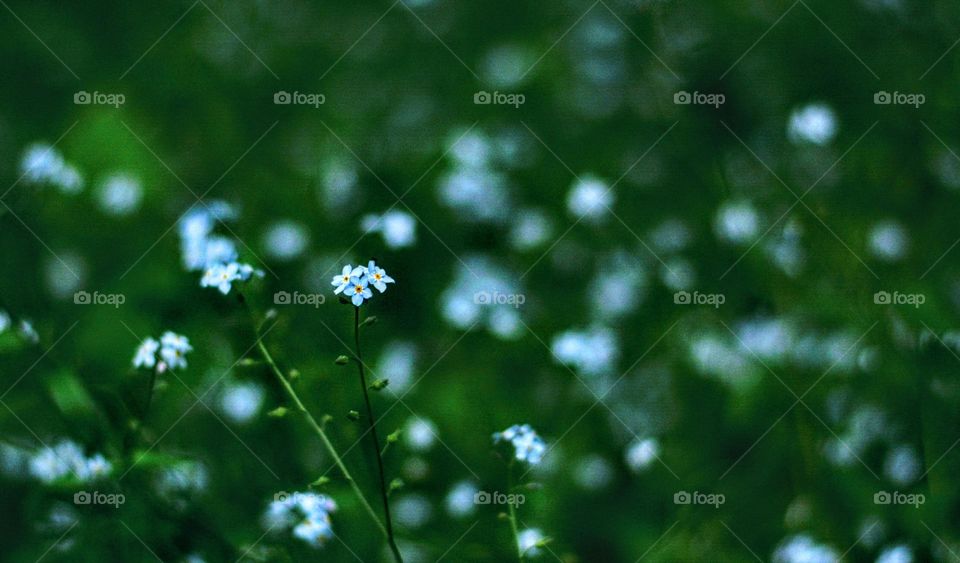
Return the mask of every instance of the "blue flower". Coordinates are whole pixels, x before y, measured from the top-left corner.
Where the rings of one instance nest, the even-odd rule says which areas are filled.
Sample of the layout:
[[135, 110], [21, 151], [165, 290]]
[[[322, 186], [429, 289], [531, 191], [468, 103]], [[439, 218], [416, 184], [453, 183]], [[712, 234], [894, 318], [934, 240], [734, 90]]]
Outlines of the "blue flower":
[[354, 305], [358, 307], [362, 305], [365, 300], [369, 299], [373, 296], [372, 292], [368, 287], [368, 280], [367, 276], [359, 277], [353, 275], [344, 291], [344, 295], [349, 297]]
[[340, 294], [349, 285], [351, 277], [359, 277], [364, 273], [364, 269], [361, 267], [354, 268], [348, 264], [343, 267], [341, 274], [333, 276], [331, 283], [336, 288], [334, 292], [336, 294]]
[[386, 284], [396, 282], [383, 269], [376, 266], [374, 261], [370, 260], [366, 269], [366, 276], [368, 283], [372, 284], [380, 293], [386, 292]]

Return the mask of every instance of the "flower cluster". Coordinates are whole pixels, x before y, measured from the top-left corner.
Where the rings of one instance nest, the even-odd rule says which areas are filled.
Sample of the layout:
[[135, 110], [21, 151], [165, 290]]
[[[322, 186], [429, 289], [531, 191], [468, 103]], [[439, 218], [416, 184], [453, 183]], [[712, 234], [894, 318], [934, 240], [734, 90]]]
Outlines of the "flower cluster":
[[28, 181], [40, 184], [47, 184], [54, 185], [63, 192], [70, 194], [79, 192], [83, 187], [84, 182], [81, 174], [72, 164], [68, 163], [55, 147], [44, 144], [36, 144], [28, 147], [21, 160], [21, 168], [23, 175]]
[[494, 433], [492, 437], [495, 444], [503, 442], [509, 442], [513, 447], [515, 451], [515, 458], [519, 461], [525, 462], [534, 465], [539, 464], [546, 452], [546, 443], [537, 434], [528, 423], [521, 425], [514, 425], [501, 432]]
[[335, 287], [334, 294], [341, 294], [350, 299], [353, 304], [358, 307], [362, 305], [364, 301], [371, 298], [373, 294], [369, 288], [370, 284], [381, 293], [386, 291], [388, 283], [394, 283], [394, 279], [389, 276], [383, 269], [376, 266], [375, 262], [371, 259], [366, 267], [362, 266], [353, 267], [349, 265], [343, 266], [341, 274], [334, 276], [330, 284]]
[[319, 547], [334, 536], [331, 524], [330, 514], [336, 511], [337, 507], [336, 503], [325, 495], [313, 493], [279, 493], [270, 504], [264, 516], [264, 525], [269, 529], [292, 528], [293, 535], [314, 547]]
[[263, 272], [255, 269], [248, 264], [234, 262], [228, 263], [217, 263], [210, 266], [206, 269], [200, 283], [201, 287], [215, 287], [224, 295], [228, 294], [234, 282], [239, 281], [246, 281], [255, 275], [259, 277], [263, 277]]
[[189, 212], [179, 221], [179, 230], [184, 267], [190, 271], [204, 271], [200, 284], [203, 287], [214, 287], [224, 294], [228, 294], [234, 282], [248, 280], [255, 275], [262, 278], [263, 272], [255, 269], [250, 265], [237, 262], [238, 254], [236, 246], [232, 239], [212, 233], [216, 222], [230, 219], [236, 215], [235, 209], [223, 202], [212, 202], [202, 209]]
[[81, 447], [70, 440], [62, 440], [52, 448], [45, 448], [32, 457], [29, 461], [29, 471], [32, 476], [47, 484], [68, 476], [72, 476], [83, 482], [88, 482], [109, 475], [112, 470], [112, 465], [99, 453], [89, 457], [85, 456]]
[[163, 373], [169, 369], [187, 368], [186, 354], [193, 350], [187, 337], [168, 331], [161, 336], [159, 341], [151, 337], [144, 340], [137, 349], [133, 362], [135, 368], [155, 369], [158, 374]]

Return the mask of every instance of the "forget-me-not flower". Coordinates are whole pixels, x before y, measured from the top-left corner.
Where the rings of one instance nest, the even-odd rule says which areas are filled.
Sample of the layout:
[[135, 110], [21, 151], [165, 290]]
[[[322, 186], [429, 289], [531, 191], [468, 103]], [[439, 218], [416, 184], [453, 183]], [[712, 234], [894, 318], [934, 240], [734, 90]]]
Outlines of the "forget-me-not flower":
[[368, 287], [368, 280], [367, 276], [359, 277], [355, 276], [351, 278], [347, 287], [344, 291], [344, 294], [350, 298], [352, 303], [357, 307], [361, 306], [366, 299], [370, 299], [373, 295], [371, 290]]
[[368, 283], [372, 285], [381, 293], [385, 292], [387, 287], [386, 284], [395, 282], [395, 280], [388, 275], [385, 270], [376, 266], [375, 261], [370, 260], [366, 269], [366, 275]]
[[359, 277], [364, 273], [364, 269], [359, 266], [355, 268], [348, 264], [343, 267], [341, 274], [333, 276], [331, 283], [336, 288], [334, 292], [335, 294], [339, 294], [345, 290], [349, 284], [352, 277]]
[[513, 447], [515, 451], [515, 457], [518, 461], [522, 461], [534, 465], [539, 464], [546, 452], [546, 443], [537, 434], [528, 423], [521, 425], [514, 425], [503, 431], [493, 434], [493, 442], [497, 444], [505, 441], [510, 443]]

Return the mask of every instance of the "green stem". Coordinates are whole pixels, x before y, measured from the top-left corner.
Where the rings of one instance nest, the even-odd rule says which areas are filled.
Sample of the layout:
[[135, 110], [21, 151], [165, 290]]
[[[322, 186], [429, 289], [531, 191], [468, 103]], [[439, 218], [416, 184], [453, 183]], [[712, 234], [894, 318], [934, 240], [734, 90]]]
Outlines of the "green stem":
[[523, 558], [523, 552], [520, 545], [516, 514], [514, 504], [515, 503], [509, 502], [514, 487], [513, 480], [513, 461], [512, 459], [508, 466], [508, 503], [509, 519], [517, 552], [518, 560], [522, 562]]
[[254, 324], [257, 340], [257, 345], [262, 356], [300, 413], [304, 417], [311, 428], [319, 437], [325, 448], [348, 483], [359, 501], [381, 532], [387, 538], [387, 531], [348, 470], [326, 433], [313, 416], [307, 409], [276, 363], [263, 342], [263, 337], [255, 318]]
[[394, 537], [385, 475], [379, 439], [376, 427], [376, 422], [370, 400], [368, 388], [366, 383], [365, 374], [360, 345], [360, 312], [359, 307], [355, 307], [355, 338], [356, 360], [359, 371], [360, 380], [368, 416], [369, 428], [374, 443], [379, 476], [381, 494], [385, 516], [387, 540], [394, 557], [398, 563], [402, 563], [402, 558]]

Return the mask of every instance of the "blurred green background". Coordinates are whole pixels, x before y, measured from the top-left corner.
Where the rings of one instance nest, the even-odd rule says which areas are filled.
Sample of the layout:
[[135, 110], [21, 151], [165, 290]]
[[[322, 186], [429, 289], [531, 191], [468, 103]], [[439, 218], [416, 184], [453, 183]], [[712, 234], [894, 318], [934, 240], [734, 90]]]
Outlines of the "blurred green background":
[[[236, 298], [199, 285], [200, 272], [184, 269], [179, 223], [185, 214], [232, 209], [213, 229], [265, 276], [241, 288], [253, 311], [278, 313], [264, 341], [317, 417], [330, 414], [329, 433], [373, 505], [379, 508], [372, 446], [346, 412], [363, 409], [354, 368], [332, 363], [352, 338], [352, 307], [336, 303], [329, 280], [343, 266], [375, 258], [397, 282], [362, 308], [380, 321], [364, 331], [364, 353], [375, 375], [392, 381], [374, 400], [382, 436], [400, 428], [402, 437], [385, 455], [388, 476], [406, 484], [391, 496], [402, 551], [408, 561], [501, 561], [516, 557], [503, 506], [473, 504], [475, 491], [507, 491], [507, 467], [490, 436], [515, 423], [531, 423], [550, 448], [543, 462], [528, 473], [520, 525], [553, 539], [527, 555], [544, 561], [944, 561], [960, 559], [960, 452], [957, 224], [960, 178], [956, 85], [960, 72], [960, 7], [955, 2], [902, 0], [491, 2], [416, 0], [363, 4], [302, 2], [47, 3], [6, 0], [0, 13], [0, 247], [5, 275], [0, 276], [0, 506], [0, 559], [7, 561], [213, 561], [388, 560], [383, 542], [318, 441], [299, 417], [266, 415], [289, 401], [267, 368], [239, 361], [256, 357], [254, 329]], [[277, 493], [303, 491], [323, 474], [332, 480], [319, 490], [339, 503], [331, 521], [337, 538], [316, 549], [282, 531], [265, 529], [261, 516]], [[169, 330], [190, 338], [189, 368], [160, 375], [149, 413], [135, 431], [151, 375], [130, 365], [139, 342]], [[66, 440], [111, 462], [110, 476], [93, 482], [39, 478], [42, 455]], [[119, 507], [74, 504], [74, 493], [94, 490], [126, 496]], [[325, 294], [321, 306], [275, 305], [274, 294]], [[74, 302], [77, 291], [124, 296], [119, 307]], [[322, 104], [274, 103], [280, 93], [322, 95]], [[682, 502], [684, 492], [723, 495], [719, 506]]]

